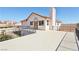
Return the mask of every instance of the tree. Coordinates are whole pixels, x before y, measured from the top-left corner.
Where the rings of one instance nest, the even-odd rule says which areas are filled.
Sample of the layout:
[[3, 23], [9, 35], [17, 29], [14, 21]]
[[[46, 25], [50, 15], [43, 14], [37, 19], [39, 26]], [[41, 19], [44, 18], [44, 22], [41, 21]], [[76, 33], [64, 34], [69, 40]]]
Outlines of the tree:
[[5, 35], [5, 30], [2, 30], [1, 33], [3, 35]]
[[3, 29], [0, 35], [0, 42], [7, 40], [12, 39], [12, 36], [10, 35], [6, 35], [5, 29], [4, 31]]

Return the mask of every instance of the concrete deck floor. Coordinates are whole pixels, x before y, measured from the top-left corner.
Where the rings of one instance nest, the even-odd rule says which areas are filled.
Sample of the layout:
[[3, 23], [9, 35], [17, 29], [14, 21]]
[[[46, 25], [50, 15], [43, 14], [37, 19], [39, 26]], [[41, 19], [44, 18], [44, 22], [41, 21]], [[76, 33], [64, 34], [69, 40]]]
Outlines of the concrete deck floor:
[[78, 51], [77, 42], [76, 44], [75, 34], [72, 32], [67, 32], [66, 36], [65, 36], [60, 45], [58, 49], [58, 51], [64, 51], [62, 50], [67, 51]]
[[[25, 51], [23, 50], [28, 51], [56, 51], [56, 48], [57, 50], [58, 51], [62, 51], [69, 50], [73, 51], [71, 50], [77, 50], [77, 46], [75, 40], [74, 33], [67, 33], [66, 35], [66, 32], [52, 31], [38, 31], [40, 30], [36, 31], [36, 33], [32, 34], [17, 38], [6, 41], [0, 42], [0, 50], [4, 50], [15, 51]], [[59, 43], [61, 42], [61, 44]], [[60, 44], [60, 47], [59, 45]], [[58, 50], [57, 48], [58, 47]]]

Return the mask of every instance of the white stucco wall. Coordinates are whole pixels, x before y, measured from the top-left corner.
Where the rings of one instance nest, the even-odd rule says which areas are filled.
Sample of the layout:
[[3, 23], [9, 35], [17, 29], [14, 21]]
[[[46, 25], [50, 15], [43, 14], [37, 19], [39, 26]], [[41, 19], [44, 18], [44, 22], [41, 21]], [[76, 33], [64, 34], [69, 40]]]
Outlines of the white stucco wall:
[[40, 29], [45, 30], [45, 26], [38, 26], [38, 29], [42, 30]]
[[49, 30], [49, 25], [47, 25], [47, 20], [45, 20], [44, 23], [45, 30]]
[[56, 25], [55, 29], [58, 30], [59, 30], [60, 27], [62, 23], [56, 23]]

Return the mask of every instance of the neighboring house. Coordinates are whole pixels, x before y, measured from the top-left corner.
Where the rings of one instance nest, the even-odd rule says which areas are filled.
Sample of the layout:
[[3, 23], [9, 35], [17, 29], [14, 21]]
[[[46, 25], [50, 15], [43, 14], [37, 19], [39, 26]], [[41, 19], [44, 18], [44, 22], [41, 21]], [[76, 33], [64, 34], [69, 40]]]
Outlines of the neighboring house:
[[21, 27], [21, 23], [16, 23], [14, 27], [18, 28]]
[[9, 27], [14, 27], [16, 23], [17, 22], [11, 21], [0, 21], [0, 28]]
[[25, 20], [21, 21], [22, 26], [29, 26], [30, 28], [37, 29], [49, 29], [50, 21], [51, 21], [49, 17], [43, 16], [40, 15], [35, 13], [31, 13], [31, 15]]
[[[22, 27], [26, 27], [24, 26], [29, 27], [34, 29], [47, 30], [51, 29], [52, 25], [52, 19], [49, 17], [40, 15], [36, 13], [31, 13], [31, 15], [26, 19], [21, 21]], [[60, 26], [61, 22], [61, 21], [56, 20], [56, 26]]]
[[21, 27], [22, 29], [26, 29], [27, 27], [27, 20], [25, 19], [26, 20], [22, 20], [21, 23]]
[[54, 8], [50, 8], [50, 15], [48, 16], [43, 16], [39, 14], [35, 13], [31, 13], [28, 17], [27, 19], [21, 21], [21, 23], [22, 27], [20, 28], [30, 28], [34, 29], [47, 30], [58, 30], [62, 23], [61, 21], [57, 20], [56, 19], [56, 9]]

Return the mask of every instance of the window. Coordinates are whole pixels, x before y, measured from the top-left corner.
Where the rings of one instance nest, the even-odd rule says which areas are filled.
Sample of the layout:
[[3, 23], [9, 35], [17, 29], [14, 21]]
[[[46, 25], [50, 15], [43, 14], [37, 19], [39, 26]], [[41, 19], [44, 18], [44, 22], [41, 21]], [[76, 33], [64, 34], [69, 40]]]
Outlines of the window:
[[47, 20], [47, 25], [49, 25], [49, 20]]
[[59, 23], [56, 24], [59, 25]]
[[39, 25], [42, 26], [40, 25], [44, 25], [44, 21], [39, 21]]
[[32, 22], [31, 20], [30, 25], [33, 25], [33, 21]]

